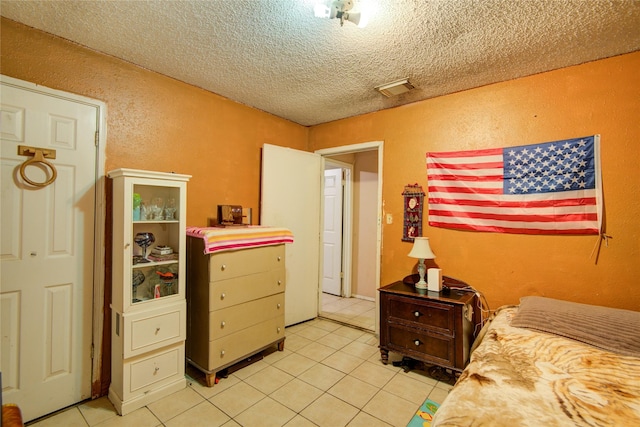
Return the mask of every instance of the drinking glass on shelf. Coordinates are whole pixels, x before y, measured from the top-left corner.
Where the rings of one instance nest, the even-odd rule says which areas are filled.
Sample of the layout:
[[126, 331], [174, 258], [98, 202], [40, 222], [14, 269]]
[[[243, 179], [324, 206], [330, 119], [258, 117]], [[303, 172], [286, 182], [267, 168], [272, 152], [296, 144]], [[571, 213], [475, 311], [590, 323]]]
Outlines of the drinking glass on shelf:
[[151, 204], [150, 209], [152, 213], [152, 218], [149, 219], [158, 220], [164, 220], [164, 209], [165, 205], [164, 202], [164, 198], [156, 196], [151, 199]]
[[140, 219], [141, 221], [145, 221], [149, 219], [149, 215], [150, 215], [148, 206], [146, 206], [150, 203], [147, 201], [142, 201], [140, 205]]
[[165, 219], [170, 221], [171, 220], [175, 220], [175, 213], [177, 209], [176, 203], [176, 199], [174, 198], [169, 198], [166, 200], [165, 207]]

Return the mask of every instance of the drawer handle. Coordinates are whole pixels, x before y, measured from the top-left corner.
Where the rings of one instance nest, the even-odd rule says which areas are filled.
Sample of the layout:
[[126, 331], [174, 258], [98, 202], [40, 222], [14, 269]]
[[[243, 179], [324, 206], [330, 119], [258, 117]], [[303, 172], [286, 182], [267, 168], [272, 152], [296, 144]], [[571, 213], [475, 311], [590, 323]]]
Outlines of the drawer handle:
[[224, 357], [225, 353], [225, 351], [223, 350], [221, 350], [220, 355], [220, 357]]
[[160, 368], [156, 366], [154, 370], [153, 375], [156, 375], [160, 369]]
[[277, 284], [278, 282], [278, 286], [279, 286], [283, 283], [282, 282], [281, 280], [278, 280]]
[[281, 304], [279, 302], [277, 305], [277, 309], [280, 309], [281, 308]]
[[277, 259], [278, 262], [281, 261], [281, 256], [278, 256]]
[[279, 327], [277, 327], [277, 333], [280, 333], [281, 332], [281, 328]]
[[226, 295], [227, 294], [223, 293], [220, 295], [220, 299], [223, 300], [225, 299]]
[[220, 325], [221, 328], [224, 328], [226, 324], [225, 320], [224, 322], [223, 320]]
[[415, 345], [418, 346], [422, 343], [420, 341], [416, 339], [414, 342]]
[[160, 327], [157, 327], [155, 331], [155, 335], [159, 335], [158, 334], [160, 331]]
[[221, 271], [227, 270], [226, 269], [226, 264], [222, 264], [221, 267]]
[[414, 315], [415, 317], [419, 317], [421, 315], [420, 312], [416, 311], [415, 310]]

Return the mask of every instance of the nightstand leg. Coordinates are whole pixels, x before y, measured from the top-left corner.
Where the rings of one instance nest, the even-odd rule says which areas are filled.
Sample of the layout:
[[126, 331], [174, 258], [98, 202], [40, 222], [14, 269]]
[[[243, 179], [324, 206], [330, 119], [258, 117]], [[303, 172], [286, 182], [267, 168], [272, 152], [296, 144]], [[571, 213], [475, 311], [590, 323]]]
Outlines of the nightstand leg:
[[388, 350], [384, 349], [381, 348], [380, 350], [382, 363], [385, 365], [389, 364], [388, 363]]

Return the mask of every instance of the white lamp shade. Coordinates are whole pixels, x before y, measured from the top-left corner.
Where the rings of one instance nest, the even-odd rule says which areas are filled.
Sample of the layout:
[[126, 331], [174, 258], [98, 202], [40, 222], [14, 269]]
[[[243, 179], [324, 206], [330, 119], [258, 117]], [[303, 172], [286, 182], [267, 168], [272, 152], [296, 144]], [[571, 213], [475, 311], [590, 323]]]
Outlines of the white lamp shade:
[[426, 259], [435, 259], [436, 257], [432, 251], [429, 244], [429, 237], [414, 237], [414, 244], [408, 256], [413, 258]]

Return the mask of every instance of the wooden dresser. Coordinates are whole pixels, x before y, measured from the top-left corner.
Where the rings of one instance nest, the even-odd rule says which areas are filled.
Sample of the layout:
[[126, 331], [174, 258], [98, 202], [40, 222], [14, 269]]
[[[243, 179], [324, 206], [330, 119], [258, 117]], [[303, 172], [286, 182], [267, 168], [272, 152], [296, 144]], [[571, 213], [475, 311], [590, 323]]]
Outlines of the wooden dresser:
[[284, 310], [285, 270], [285, 253], [284, 244], [241, 249], [205, 255], [203, 239], [187, 236], [187, 328], [186, 355], [188, 362], [206, 374], [208, 387], [215, 383], [215, 373], [275, 344], [281, 352], [284, 348], [285, 331]]
[[429, 291], [417, 291], [414, 286], [399, 281], [378, 289], [380, 293], [380, 350], [383, 363], [388, 364], [388, 352], [392, 351], [410, 358], [457, 371], [462, 371], [467, 364], [473, 339], [474, 325], [474, 316], [473, 309], [476, 297], [474, 293], [455, 289], [451, 289], [448, 294]]

